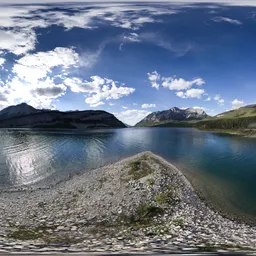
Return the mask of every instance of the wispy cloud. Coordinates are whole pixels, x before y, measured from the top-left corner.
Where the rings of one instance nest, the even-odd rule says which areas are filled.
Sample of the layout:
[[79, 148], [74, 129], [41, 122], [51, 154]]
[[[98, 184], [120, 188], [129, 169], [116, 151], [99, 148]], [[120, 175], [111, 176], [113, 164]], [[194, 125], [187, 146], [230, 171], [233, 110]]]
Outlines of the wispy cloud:
[[217, 95], [215, 95], [213, 99], [218, 102], [219, 105], [224, 105], [225, 100], [222, 98], [221, 97], [218, 93]]
[[155, 108], [156, 106], [156, 104], [142, 104], [142, 106], [141, 107], [145, 109], [150, 108]]
[[[46, 28], [54, 25], [61, 26], [69, 30], [73, 28], [94, 29], [98, 27], [99, 21], [103, 22], [111, 26], [132, 30], [137, 30], [147, 23], [161, 22], [158, 18], [159, 15], [166, 14], [173, 14], [177, 12], [170, 7], [172, 6], [166, 8], [159, 6], [143, 4], [135, 5], [120, 3], [110, 4], [99, 3], [96, 5], [91, 3], [86, 5], [76, 4], [69, 5], [68, 7], [63, 5], [61, 9], [55, 10], [53, 5], [31, 5], [33, 6], [25, 5], [16, 6], [6, 5], [1, 5], [0, 22], [0, 50], [4, 50], [9, 51], [17, 55], [24, 54], [34, 49], [37, 42], [37, 36], [35, 32], [35, 28]], [[135, 34], [131, 33], [129, 37], [124, 38], [123, 40], [135, 41]], [[66, 8], [75, 12], [72, 15], [64, 9]], [[22, 1], [24, 4], [26, 1]]]
[[242, 25], [243, 23], [241, 21], [225, 17], [216, 17], [212, 19], [214, 22], [225, 22], [237, 25]]

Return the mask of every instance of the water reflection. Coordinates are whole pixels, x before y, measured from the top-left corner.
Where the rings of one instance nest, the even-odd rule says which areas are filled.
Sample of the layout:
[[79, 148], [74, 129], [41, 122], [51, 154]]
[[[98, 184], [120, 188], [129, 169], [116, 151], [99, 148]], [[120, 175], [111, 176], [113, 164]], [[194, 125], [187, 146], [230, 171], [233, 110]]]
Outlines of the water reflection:
[[[4, 146], [1, 151], [1, 157], [5, 162], [6, 167], [7, 171], [6, 173], [5, 180], [1, 179], [1, 183], [5, 182], [9, 185], [25, 185], [39, 181], [43, 178], [45, 178], [55, 172], [55, 169], [49, 168], [53, 153], [53, 150], [48, 143], [46, 143], [42, 138], [29, 135], [25, 133], [18, 133], [20, 132], [12, 134], [11, 136], [1, 136]], [[3, 160], [1, 165], [3, 168]], [[50, 163], [46, 166], [45, 163]], [[1, 172], [3, 172], [2, 168], [1, 168]]]

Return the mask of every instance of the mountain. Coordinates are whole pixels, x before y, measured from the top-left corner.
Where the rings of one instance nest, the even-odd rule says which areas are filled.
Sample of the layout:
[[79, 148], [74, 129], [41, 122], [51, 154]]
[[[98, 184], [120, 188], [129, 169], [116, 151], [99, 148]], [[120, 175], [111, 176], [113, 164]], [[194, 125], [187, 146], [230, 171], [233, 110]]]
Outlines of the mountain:
[[236, 109], [221, 113], [211, 118], [196, 123], [196, 127], [202, 129], [222, 129], [226, 130], [241, 129], [256, 129], [256, 104], [252, 104]]
[[10, 106], [0, 111], [0, 119], [4, 119], [16, 116], [23, 115], [33, 114], [36, 113], [41, 112], [41, 110], [38, 110], [29, 105], [25, 103], [22, 103], [15, 106]]
[[168, 110], [154, 112], [150, 114], [143, 119], [138, 123], [136, 125], [137, 127], [150, 126], [156, 126], [170, 123], [170, 124], [174, 123], [201, 120], [206, 118], [209, 117], [205, 112], [203, 109], [197, 108], [192, 108], [182, 109], [175, 107]]
[[8, 107], [0, 111], [0, 128], [52, 128], [75, 129], [98, 128], [125, 128], [126, 126], [113, 115], [105, 111], [98, 110], [76, 111], [63, 112], [55, 110], [42, 110], [36, 109], [32, 107], [25, 103], [17, 105]]

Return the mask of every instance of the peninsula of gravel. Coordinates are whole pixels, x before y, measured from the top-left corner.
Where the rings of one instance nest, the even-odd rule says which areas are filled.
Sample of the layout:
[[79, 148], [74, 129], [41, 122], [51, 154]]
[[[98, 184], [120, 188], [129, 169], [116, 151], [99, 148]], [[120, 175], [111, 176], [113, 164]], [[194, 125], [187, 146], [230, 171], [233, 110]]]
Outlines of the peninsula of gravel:
[[0, 193], [0, 252], [18, 251], [27, 252], [132, 252], [163, 252], [198, 251], [221, 251], [225, 250], [244, 251], [254, 251], [256, 247], [256, 227], [235, 222], [223, 217], [211, 209], [200, 199], [191, 185], [181, 172], [174, 166], [160, 157], [150, 152], [144, 152], [113, 164], [79, 174], [48, 188], [33, 189], [28, 187]]

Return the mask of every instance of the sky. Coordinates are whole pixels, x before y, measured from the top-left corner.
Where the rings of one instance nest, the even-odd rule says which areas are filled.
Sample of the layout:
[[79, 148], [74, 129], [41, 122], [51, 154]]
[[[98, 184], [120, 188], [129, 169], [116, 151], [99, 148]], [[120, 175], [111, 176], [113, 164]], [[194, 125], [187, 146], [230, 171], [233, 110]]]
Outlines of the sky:
[[256, 1], [209, 1], [157, 2], [90, 2], [44, 1], [10, 1], [0, 0], [0, 109], [13, 105], [25, 102], [37, 108], [57, 109], [62, 111], [75, 110], [98, 109], [110, 112], [124, 122], [133, 125], [153, 111], [160, 111], [174, 107], [185, 108], [191, 107], [202, 108], [211, 116], [232, 109], [238, 108], [244, 105], [256, 103], [256, 74], [255, 70], [256, 54]]

